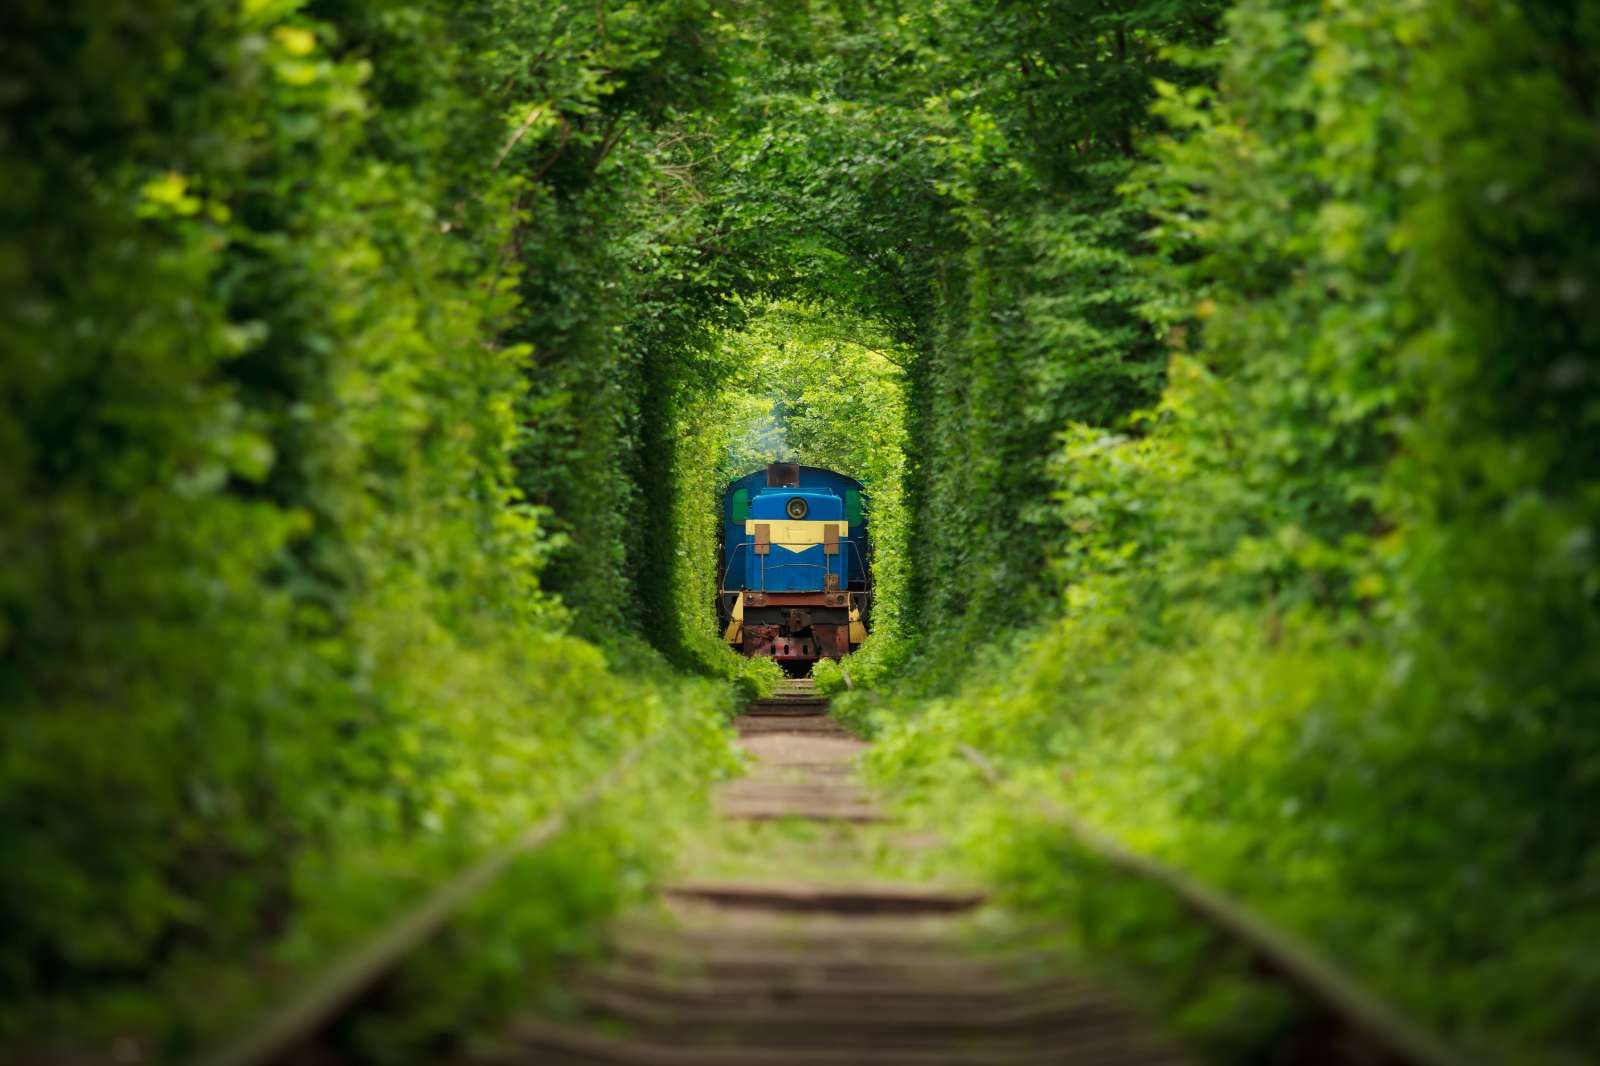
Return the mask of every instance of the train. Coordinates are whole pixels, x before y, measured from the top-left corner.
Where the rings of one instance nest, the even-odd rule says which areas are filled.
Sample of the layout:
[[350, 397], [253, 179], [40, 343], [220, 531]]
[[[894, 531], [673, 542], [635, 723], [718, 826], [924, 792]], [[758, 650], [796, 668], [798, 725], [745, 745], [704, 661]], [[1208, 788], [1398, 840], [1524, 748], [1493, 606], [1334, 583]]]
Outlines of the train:
[[804, 676], [820, 658], [841, 659], [867, 638], [872, 595], [870, 542], [866, 495], [860, 481], [834, 471], [792, 463], [775, 463], [731, 482], [724, 491], [718, 596], [724, 639], [745, 656], [774, 658], [791, 676]]

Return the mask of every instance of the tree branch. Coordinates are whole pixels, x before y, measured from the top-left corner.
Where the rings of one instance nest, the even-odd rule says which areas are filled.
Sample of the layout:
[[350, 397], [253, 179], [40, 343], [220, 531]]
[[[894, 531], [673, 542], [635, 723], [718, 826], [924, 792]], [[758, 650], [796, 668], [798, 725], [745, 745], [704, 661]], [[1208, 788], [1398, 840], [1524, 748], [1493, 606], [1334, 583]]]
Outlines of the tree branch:
[[501, 149], [495, 160], [491, 169], [498, 168], [512, 149], [521, 139], [544, 112], [544, 107], [536, 104], [521, 124]]

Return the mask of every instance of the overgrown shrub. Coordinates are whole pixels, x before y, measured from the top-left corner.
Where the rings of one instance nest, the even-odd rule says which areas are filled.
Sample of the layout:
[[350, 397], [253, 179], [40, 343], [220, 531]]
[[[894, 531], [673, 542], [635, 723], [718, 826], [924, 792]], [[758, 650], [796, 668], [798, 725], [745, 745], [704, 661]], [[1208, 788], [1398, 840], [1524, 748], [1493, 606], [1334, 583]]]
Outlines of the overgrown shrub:
[[[568, 797], [630, 744], [666, 729], [695, 739], [679, 757], [691, 783], [715, 770], [727, 695], [671, 679], [635, 652], [627, 681], [597, 648], [562, 634], [572, 612], [619, 649], [639, 630], [638, 584], [568, 607], [539, 583], [548, 557], [561, 557], [554, 590], [586, 594], [644, 557], [630, 553], [629, 520], [640, 508], [638, 433], [615, 419], [653, 387], [623, 333], [659, 344], [650, 366], [669, 383], [691, 373], [694, 324], [654, 328], [624, 300], [671, 287], [673, 264], [652, 268], [637, 225], [670, 232], [676, 212], [647, 195], [658, 149], [650, 133], [671, 107], [704, 100], [719, 34], [700, 3], [661, 2], [601, 16], [507, 4], [23, 4], [8, 6], [0, 29], [10, 88], [3, 95], [0, 359], [0, 539], [10, 560], [0, 581], [0, 817], [0, 974], [6, 1030], [44, 1035], [52, 1025], [86, 1036], [121, 1023], [183, 1042], [215, 1017], [179, 1016], [194, 987], [214, 984], [224, 957], [265, 971], [286, 935], [301, 962], [324, 958], [338, 938], [315, 935], [318, 900], [354, 900], [343, 921], [364, 928], [393, 909], [382, 884], [414, 887]], [[551, 367], [603, 368], [609, 392]], [[639, 279], [627, 291], [592, 302], [620, 272]], [[568, 490], [542, 494], [530, 464]], [[612, 227], [588, 246], [573, 239], [598, 222]], [[583, 413], [564, 429], [558, 414], [570, 401]]]
[[[1571, 7], [1286, 4], [1261, 0], [1232, 8], [1223, 45], [1209, 53], [1174, 54], [1216, 80], [1158, 83], [1163, 134], [1116, 194], [1150, 219], [1144, 315], [1172, 352], [1162, 397], [1121, 425], [1068, 424], [1055, 465], [1060, 523], [1047, 539], [1064, 585], [1060, 621], [960, 672], [936, 667], [894, 699], [858, 697], [855, 708], [882, 731], [879, 770], [928, 803], [944, 779], [970, 800], [970, 778], [951, 768], [957, 739], [994, 753], [1022, 783], [1257, 903], [1470, 1049], [1522, 1061], [1582, 1061], [1589, 1041], [1587, 1013], [1599, 971], [1563, 947], [1590, 926], [1591, 825], [1569, 815], [1593, 803], [1594, 579], [1590, 304], [1577, 296], [1592, 248], [1591, 165], [1600, 140], [1589, 123], [1592, 19]], [[1027, 898], [1072, 891], [1046, 842], [1021, 829], [974, 837], [970, 853]], [[1055, 357], [1092, 366], [1096, 347], [1068, 339]], [[975, 511], [1000, 498], [971, 486], [965, 497]]]

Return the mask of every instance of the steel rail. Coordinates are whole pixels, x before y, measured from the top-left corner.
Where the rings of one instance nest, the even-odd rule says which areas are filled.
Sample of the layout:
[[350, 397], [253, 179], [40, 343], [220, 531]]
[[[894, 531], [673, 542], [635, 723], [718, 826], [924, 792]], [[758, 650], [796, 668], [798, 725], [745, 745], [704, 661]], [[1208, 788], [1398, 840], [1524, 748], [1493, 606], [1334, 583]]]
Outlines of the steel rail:
[[575, 816], [611, 792], [665, 734], [660, 733], [627, 752], [611, 769], [589, 784], [573, 801], [528, 828], [440, 886], [369, 939], [334, 961], [298, 993], [194, 1060], [192, 1066], [267, 1066], [295, 1050], [343, 1012], [437, 933], [470, 901], [500, 877], [514, 860], [554, 840]]
[[1433, 1035], [1404, 1018], [1298, 938], [1186, 874], [1151, 857], [1136, 852], [1063, 807], [1032, 792], [1022, 793], [1013, 787], [983, 753], [964, 743], [958, 743], [958, 751], [995, 788], [1005, 788], [1026, 799], [1035, 809], [1066, 828], [1080, 845], [1114, 868], [1164, 888], [1194, 914], [1249, 951], [1256, 966], [1294, 988], [1339, 1028], [1330, 1037], [1318, 1062], [1345, 1062], [1367, 1066], [1465, 1066], [1465, 1059]]

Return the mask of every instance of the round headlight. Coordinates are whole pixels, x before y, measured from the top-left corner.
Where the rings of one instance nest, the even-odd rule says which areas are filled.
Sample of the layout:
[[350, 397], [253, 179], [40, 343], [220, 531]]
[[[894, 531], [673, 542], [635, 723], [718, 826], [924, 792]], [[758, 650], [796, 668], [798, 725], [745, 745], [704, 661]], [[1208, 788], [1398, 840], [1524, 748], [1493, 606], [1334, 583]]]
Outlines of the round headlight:
[[808, 506], [806, 501], [802, 498], [794, 497], [787, 502], [786, 511], [790, 518], [797, 520], [802, 519], [808, 514]]

